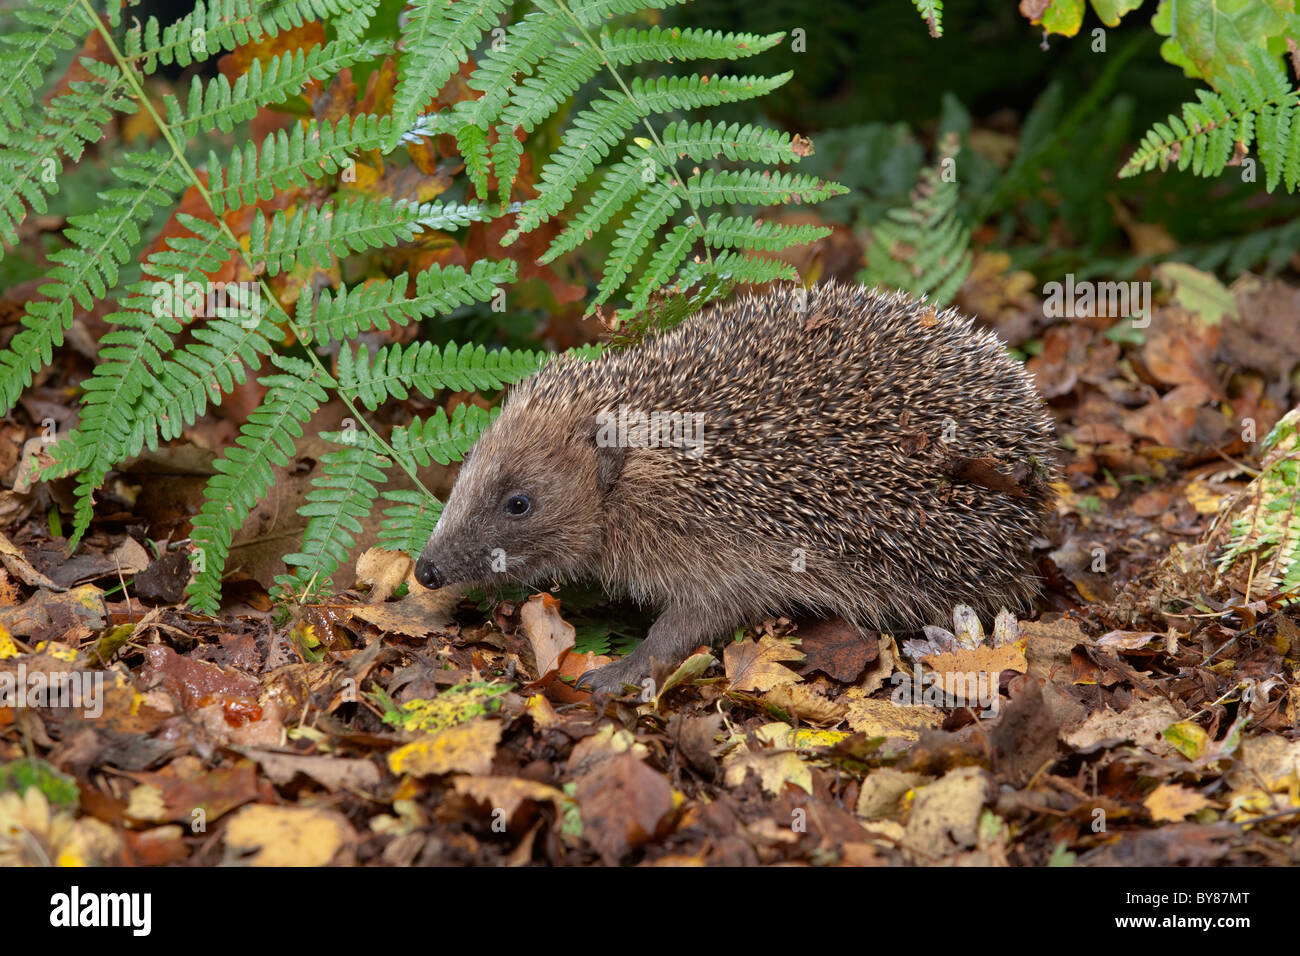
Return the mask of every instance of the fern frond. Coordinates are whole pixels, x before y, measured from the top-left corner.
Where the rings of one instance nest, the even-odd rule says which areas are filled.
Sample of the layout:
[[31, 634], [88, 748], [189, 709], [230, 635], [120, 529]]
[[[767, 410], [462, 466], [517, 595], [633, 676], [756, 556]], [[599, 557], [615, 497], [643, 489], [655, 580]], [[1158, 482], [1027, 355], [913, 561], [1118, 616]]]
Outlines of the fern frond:
[[[223, 395], [245, 380], [247, 368], [258, 368], [263, 356], [274, 353], [272, 343], [280, 338], [280, 331], [268, 317], [249, 315], [235, 321], [227, 317], [209, 317], [193, 334], [194, 341], [172, 354], [149, 380], [134, 413], [144, 441], [152, 450], [159, 439], [169, 440], [180, 435], [183, 428], [205, 413], [209, 402], [218, 403]], [[217, 225], [182, 214], [178, 221], [199, 236], [197, 242], [220, 248], [228, 241]], [[169, 243], [183, 255], [186, 247], [172, 238]]]
[[431, 399], [442, 389], [462, 391], [499, 389], [519, 381], [537, 371], [546, 359], [543, 353], [527, 350], [486, 350], [483, 345], [458, 347], [453, 341], [440, 349], [431, 341], [404, 346], [397, 344], [381, 348], [372, 360], [364, 343], [355, 353], [345, 346], [340, 352], [337, 375], [339, 386], [345, 394], [358, 400], [368, 409], [374, 410], [390, 398], [406, 399], [409, 385]]
[[497, 286], [515, 278], [515, 263], [510, 260], [501, 261], [477, 260], [467, 272], [459, 266], [433, 267], [417, 273], [415, 295], [407, 299], [408, 276], [404, 273], [392, 279], [377, 281], [351, 288], [342, 285], [336, 292], [325, 288], [313, 308], [309, 294], [298, 299], [297, 326], [307, 332], [308, 341], [352, 340], [364, 331], [383, 330], [440, 313], [449, 313], [457, 307], [490, 300]]
[[[827, 227], [758, 222], [748, 217], [726, 216], [714, 213], [700, 231], [691, 221], [675, 227], [651, 257], [649, 264], [629, 292], [629, 307], [634, 313], [646, 308], [655, 289], [668, 284], [686, 258], [693, 244], [699, 239], [713, 248], [738, 250], [743, 249], [774, 251], [796, 244], [813, 242], [830, 233]], [[765, 282], [777, 279], [796, 279], [797, 275], [789, 264], [776, 260], [754, 259], [738, 256], [726, 260], [716, 277], [734, 282]], [[704, 272], [687, 280], [687, 276], [678, 276], [678, 284], [693, 285]]]
[[676, 225], [652, 255], [645, 269], [629, 291], [630, 310], [635, 314], [647, 306], [654, 291], [668, 284], [678, 268], [687, 257], [695, 241], [701, 236], [693, 221]]
[[779, 131], [741, 124], [715, 124], [707, 122], [692, 124], [672, 123], [665, 127], [661, 136], [662, 146], [643, 140], [632, 145], [624, 158], [612, 166], [593, 195], [538, 260], [546, 264], [582, 244], [591, 234], [599, 230], [635, 196], [655, 182], [661, 172], [683, 158], [698, 162], [721, 158], [772, 165], [798, 162], [806, 151], [807, 141]]
[[305, 503], [296, 510], [298, 514], [308, 519], [299, 552], [288, 554], [282, 560], [295, 571], [277, 576], [271, 597], [280, 600], [289, 597], [305, 598], [329, 590], [333, 573], [347, 560], [348, 553], [355, 545], [357, 536], [363, 533], [362, 522], [367, 518], [385, 480], [385, 469], [391, 466], [390, 460], [371, 450], [367, 434], [356, 431], [323, 433], [321, 437], [343, 446], [321, 456], [321, 470], [312, 480], [312, 488], [305, 496]]
[[926, 23], [931, 37], [937, 39], [943, 36], [942, 22], [943, 3], [939, 0], [912, 0], [913, 4]]
[[[788, 173], [774, 174], [752, 170], [709, 170], [691, 178], [684, 184], [685, 200], [695, 208], [723, 204], [767, 205], [820, 201], [844, 189], [811, 176]], [[620, 288], [659, 231], [683, 202], [677, 184], [656, 179], [643, 193], [618, 229], [591, 309], [604, 303]], [[704, 237], [700, 226], [693, 221], [675, 227], [650, 259], [649, 265], [628, 295], [633, 312], [645, 307], [653, 291], [667, 282], [688, 253], [695, 239]], [[709, 245], [761, 249], [785, 248], [780, 242], [783, 236], [798, 237], [806, 233], [780, 231], [749, 222], [748, 232], [742, 220], [731, 220], [724, 230], [721, 219], [714, 219], [716, 228]], [[767, 266], [738, 265], [755, 261], [742, 258], [730, 261], [732, 269], [743, 268], [746, 275], [766, 274]], [[593, 199], [608, 204], [620, 196], [613, 191]], [[781, 276], [790, 277], [793, 270], [783, 263]], [[727, 272], [726, 276], [740, 282], [751, 281]]]
[[[734, 123], [670, 123], [660, 137], [652, 121], [663, 114], [717, 106], [763, 95], [786, 82], [791, 76], [683, 76], [623, 80], [620, 69], [646, 62], [741, 59], [774, 47], [785, 35], [657, 27], [609, 27], [611, 17], [672, 5], [679, 0], [536, 0], [521, 21], [496, 30], [466, 83], [482, 94], [434, 117], [417, 116], [403, 136], [454, 132], [475, 194], [484, 198], [495, 173], [500, 204], [507, 204], [522, 162], [526, 137], [556, 114], [600, 74], [616, 87], [594, 91], [568, 123], [558, 147], [541, 166], [534, 196], [520, 205], [514, 227], [500, 239], [506, 246], [558, 216], [601, 163], [614, 159], [598, 188], [539, 259], [545, 264], [573, 249], [622, 216], [592, 309], [617, 292], [642, 260], [651, 256], [650, 277], [642, 276], [633, 295], [640, 306], [667, 280], [702, 234], [700, 204], [676, 166], [685, 159], [696, 163], [739, 162], [775, 164], [798, 161], [812, 150], [809, 141]], [[455, 18], [423, 1], [415, 5], [422, 43], [429, 48], [412, 62], [440, 64], [420, 81], [420, 99], [426, 102], [500, 19], [500, 11], [479, 0], [459, 5]], [[730, 190], [709, 201], [763, 204], [773, 200], [754, 178], [705, 184]], [[811, 200], [840, 191], [833, 184], [785, 178]], [[792, 232], [753, 237], [747, 248], [767, 248], [803, 235]], [[626, 142], [639, 124], [649, 136]], [[406, 105], [408, 114], [418, 108], [413, 98]], [[715, 236], [724, 245], [736, 235]], [[715, 245], [704, 243], [706, 258]]]
[[[510, 83], [498, 83], [493, 91], [463, 107], [464, 121], [486, 129], [494, 122], [498, 122], [498, 138], [492, 154], [502, 191], [503, 203], [516, 176], [523, 148], [513, 131], [529, 133], [582, 85], [604, 68], [675, 59], [735, 59], [763, 52], [780, 41], [784, 34], [763, 35], [690, 29], [663, 29], [655, 26], [649, 30], [626, 29], [600, 34], [599, 48], [581, 44], [563, 49], [543, 62], [536, 75], [517, 83], [512, 103], [500, 109], [511, 90]], [[521, 49], [512, 60], [500, 67], [514, 66], [524, 72], [531, 49]], [[564, 18], [551, 17], [547, 21], [558, 34], [567, 24]], [[527, 46], [513, 39], [508, 49]], [[485, 189], [485, 180], [478, 186]]]
[[221, 579], [233, 536], [274, 481], [273, 466], [287, 466], [294, 453], [294, 441], [302, 436], [304, 423], [328, 397], [322, 385], [330, 385], [309, 362], [291, 357], [273, 356], [272, 361], [282, 373], [265, 376], [258, 381], [269, 389], [261, 406], [250, 415], [231, 449], [212, 464], [217, 472], [206, 485], [204, 505], [194, 520], [191, 542], [202, 563], [188, 589], [193, 605], [212, 614], [218, 610]]
[[[675, 185], [657, 181], [638, 201], [631, 212], [618, 228], [593, 305], [600, 305], [619, 289], [660, 229], [683, 202]], [[661, 283], [668, 278], [658, 279], [658, 273], [668, 264], [666, 260], [651, 266], [652, 278]], [[675, 256], [683, 241], [682, 236], [670, 237], [668, 244], [672, 246]]]
[[1300, 123], [1300, 96], [1277, 59], [1262, 48], [1249, 46], [1243, 49], [1249, 65], [1229, 64], [1219, 77], [1218, 91], [1197, 90], [1197, 102], [1184, 104], [1180, 115], [1170, 115], [1165, 123], [1156, 122], [1120, 172], [1121, 177], [1130, 177], [1159, 166], [1162, 171], [1173, 165], [1205, 178], [1218, 175], [1256, 142], [1261, 163], [1266, 173], [1266, 188], [1270, 193], [1281, 183], [1291, 193], [1300, 185], [1300, 138], [1296, 131]]
[[247, 368], [258, 368], [262, 356], [275, 354], [272, 342], [278, 340], [279, 329], [264, 317], [257, 325], [220, 319], [210, 319], [194, 334], [197, 341], [188, 345], [165, 363], [157, 378], [150, 380], [135, 412], [142, 439], [149, 448], [155, 448], [160, 438], [165, 441], [178, 437], [186, 426], [191, 425], [207, 411], [208, 403], [219, 404], [223, 395], [245, 380]]
[[387, 141], [392, 125], [391, 117], [362, 116], [344, 117], [336, 123], [319, 123], [314, 120], [295, 125], [288, 133], [282, 129], [268, 135], [259, 150], [252, 142], [234, 150], [224, 163], [211, 151], [207, 168], [212, 209], [216, 214], [274, 196], [275, 190], [307, 185], [311, 180], [337, 172], [354, 153], [379, 148]]
[[252, 219], [249, 235], [248, 259], [255, 267], [264, 266], [267, 274], [274, 276], [303, 259], [328, 267], [331, 255], [343, 256], [366, 249], [408, 241], [419, 232], [418, 206], [386, 197], [348, 196], [336, 205], [330, 201], [319, 207], [299, 208], [291, 214], [278, 209], [269, 220], [260, 210]]
[[21, 323], [26, 327], [13, 338], [8, 349], [0, 353], [0, 400], [5, 411], [12, 408], [22, 390], [29, 384], [35, 371], [52, 361], [54, 348], [62, 343], [64, 333], [72, 324], [76, 305], [87, 310], [117, 284], [120, 267], [128, 261], [141, 238], [140, 231], [155, 209], [172, 202], [188, 182], [178, 160], [170, 152], [130, 153], [113, 172], [125, 183], [101, 194], [107, 205], [95, 213], [70, 217], [64, 235], [73, 245], [48, 257], [57, 265], [46, 274], [50, 280], [39, 287], [45, 299], [29, 302]]
[[32, 119], [30, 130], [0, 131], [0, 214], [0, 237], [6, 242], [17, 243], [17, 227], [26, 216], [24, 201], [39, 213], [47, 212], [46, 196], [58, 193], [63, 169], [62, 156], [74, 161], [79, 159], [86, 144], [100, 138], [105, 124], [110, 120], [114, 111], [134, 112], [137, 104], [125, 95], [126, 82], [122, 73], [114, 67], [93, 61], [86, 62], [92, 80], [72, 82], [69, 91], [54, 98], [45, 109], [44, 115]]
[[412, 472], [433, 462], [444, 465], [461, 460], [482, 433], [499, 414], [499, 407], [488, 410], [469, 403], [458, 405], [449, 418], [440, 407], [430, 419], [413, 419], [410, 425], [395, 428], [389, 440], [394, 453]]
[[442, 511], [442, 503], [420, 491], [408, 489], [386, 489], [382, 496], [393, 505], [384, 510], [378, 536], [381, 547], [385, 550], [405, 553], [413, 558], [417, 556], [429, 539]]
[[304, 84], [311, 80], [323, 80], [356, 63], [380, 54], [383, 48], [373, 43], [347, 44], [337, 41], [305, 51], [300, 49], [281, 53], [266, 61], [254, 60], [248, 72], [240, 76], [233, 86], [223, 74], [204, 83], [197, 75], [193, 78], [188, 98], [184, 107], [174, 95], [163, 98], [166, 122], [176, 135], [186, 140], [192, 139], [200, 132], [211, 132], [214, 128], [230, 134], [236, 124], [251, 119], [262, 106], [280, 102], [298, 93]]
[[858, 275], [862, 282], [906, 290], [916, 296], [926, 296], [940, 308], [949, 301], [969, 273], [973, 258], [969, 249], [970, 230], [957, 215], [958, 189], [956, 181], [943, 179], [939, 171], [958, 151], [955, 135], [941, 145], [939, 164], [920, 172], [913, 206], [889, 211], [873, 228], [866, 252], [867, 266]]
[[495, 123], [501, 111], [510, 101], [512, 88], [519, 82], [519, 78], [530, 74], [537, 64], [562, 47], [561, 38], [570, 26], [567, 19], [559, 14], [554, 5], [543, 0], [535, 11], [531, 11], [510, 28], [509, 42], [489, 45], [468, 81], [470, 87], [482, 93], [482, 97], [457, 104], [458, 121], [475, 126], [484, 132]]
[[80, 47], [94, 25], [82, 5], [65, 0], [29, 0], [28, 5], [14, 10], [14, 16], [30, 29], [0, 35], [0, 141], [7, 139], [10, 131], [33, 125], [25, 112], [33, 103], [45, 80], [44, 72], [60, 52]]
[[1242, 592], [1263, 596], [1275, 591], [1290, 592], [1289, 602], [1298, 599], [1300, 586], [1300, 409], [1292, 409], [1271, 429], [1261, 446], [1264, 456], [1260, 472], [1233, 503], [1228, 513], [1232, 515], [1221, 554], [1216, 557], [1217, 572], [1240, 583]]
[[93, 517], [93, 494], [116, 462], [139, 454], [146, 440], [154, 436], [138, 407], [142, 395], [165, 366], [165, 356], [174, 349], [173, 339], [188, 322], [183, 294], [188, 282], [206, 281], [206, 274], [216, 272], [230, 256], [230, 249], [220, 242], [184, 237], [169, 238], [170, 249], [151, 255], [144, 272], [155, 277], [154, 281], [141, 281], [130, 287], [118, 310], [105, 318], [115, 328], [102, 337], [98, 365], [82, 384], [85, 394], [78, 427], [68, 437], [75, 452], [75, 468], [79, 471], [74, 526], [69, 545], [74, 548]]
[[792, 74], [788, 72], [772, 78], [754, 76], [734, 77], [710, 76], [669, 77], [646, 81], [634, 79], [630, 86], [631, 96], [597, 101], [576, 116], [554, 156], [542, 170], [537, 187], [538, 197], [525, 203], [519, 214], [515, 228], [501, 240], [506, 246], [519, 235], [536, 228], [561, 211], [571, 198], [575, 189], [625, 136], [635, 122], [646, 116], [674, 110], [688, 110], [761, 96], [786, 83]]
[[441, 0], [413, 0], [408, 9], [408, 24], [404, 32], [405, 49], [400, 62], [400, 75], [394, 98], [393, 114], [402, 128], [410, 125], [468, 57], [485, 32], [498, 24], [511, 7], [511, 0], [462, 0], [453, 4]]

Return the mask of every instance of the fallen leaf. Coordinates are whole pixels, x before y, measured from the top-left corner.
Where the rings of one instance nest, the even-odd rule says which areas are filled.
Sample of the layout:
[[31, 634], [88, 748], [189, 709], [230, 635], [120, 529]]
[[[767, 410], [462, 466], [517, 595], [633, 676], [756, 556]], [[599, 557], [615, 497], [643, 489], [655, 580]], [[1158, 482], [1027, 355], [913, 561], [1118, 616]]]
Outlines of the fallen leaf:
[[1144, 804], [1155, 821], [1179, 822], [1207, 807], [1213, 805], [1211, 801], [1192, 789], [1176, 784], [1161, 784], [1145, 799]]
[[728, 644], [724, 650], [724, 667], [729, 683], [729, 689], [738, 692], [762, 692], [770, 690], [779, 684], [797, 681], [802, 679], [781, 663], [802, 660], [804, 655], [788, 642], [770, 635], [764, 635], [757, 643], [747, 640]]
[[577, 779], [576, 796], [581, 812], [584, 838], [598, 851], [608, 864], [617, 862], [658, 835], [676, 807], [673, 790], [662, 774], [654, 770], [633, 753], [628, 752], [604, 761], [591, 772]]
[[392, 751], [388, 756], [389, 770], [398, 775], [424, 776], [457, 772], [475, 775], [489, 774], [502, 731], [502, 724], [499, 720], [478, 718], [425, 737]]
[[520, 607], [519, 614], [521, 628], [531, 644], [536, 664], [536, 676], [538, 683], [550, 677], [559, 669], [561, 658], [575, 645], [576, 633], [575, 628], [560, 616], [559, 603], [551, 594], [542, 593], [534, 595]]
[[917, 740], [923, 730], [939, 726], [944, 720], [944, 712], [935, 708], [922, 705], [900, 706], [887, 699], [881, 700], [871, 698], [857, 699], [850, 691], [850, 699], [846, 720], [853, 730], [871, 737], [884, 737], [912, 741]]
[[329, 809], [258, 804], [242, 808], [230, 821], [225, 830], [224, 841], [228, 862], [259, 866], [323, 866], [328, 864], [347, 847], [355, 843], [356, 835], [350, 824], [341, 814]]
[[813, 790], [811, 769], [793, 750], [771, 751], [767, 750], [753, 751], [741, 749], [730, 754], [723, 759], [724, 783], [730, 787], [741, 786], [751, 771], [757, 776], [763, 791], [778, 795], [784, 792], [787, 784], [800, 788], [811, 794]]

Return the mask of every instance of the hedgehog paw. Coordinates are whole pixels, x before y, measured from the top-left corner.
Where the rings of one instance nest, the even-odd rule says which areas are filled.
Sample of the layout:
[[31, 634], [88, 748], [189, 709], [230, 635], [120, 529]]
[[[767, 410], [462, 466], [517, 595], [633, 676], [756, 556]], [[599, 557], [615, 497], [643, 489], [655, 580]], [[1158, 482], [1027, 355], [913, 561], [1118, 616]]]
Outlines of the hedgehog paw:
[[586, 671], [577, 678], [576, 687], [588, 691], [622, 695], [628, 686], [640, 692], [643, 683], [649, 676], [648, 671], [632, 656]]

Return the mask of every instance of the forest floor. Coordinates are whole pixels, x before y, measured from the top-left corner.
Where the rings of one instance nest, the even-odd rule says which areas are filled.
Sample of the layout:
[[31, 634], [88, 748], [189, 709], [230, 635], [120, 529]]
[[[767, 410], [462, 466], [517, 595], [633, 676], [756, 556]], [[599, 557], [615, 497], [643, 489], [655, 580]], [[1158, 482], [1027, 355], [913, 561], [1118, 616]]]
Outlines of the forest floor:
[[[230, 422], [210, 419], [161, 452], [126, 468], [100, 495], [92, 533], [70, 558], [56, 516], [70, 493], [58, 483], [5, 489], [0, 514], [0, 687], [85, 684], [96, 706], [0, 706], [0, 864], [47, 861], [138, 864], [294, 863], [669, 864], [1300, 864], [1299, 615], [1258, 553], [1216, 572], [1230, 525], [1260, 499], [1259, 470], [1296, 480], [1294, 428], [1267, 460], [1262, 440], [1300, 396], [1300, 291], [1277, 281], [1244, 280], [1225, 291], [1208, 277], [1176, 267], [1161, 277], [1165, 295], [1141, 335], [1109, 318], [1050, 319], [1022, 276], [983, 256], [958, 300], [1030, 355], [1029, 366], [1058, 419], [1064, 480], [1037, 559], [1045, 590], [1036, 614], [987, 636], [965, 623], [926, 636], [862, 633], [837, 622], [770, 620], [688, 660], [654, 698], [590, 699], [571, 679], [598, 659], [575, 649], [574, 609], [547, 593], [487, 609], [403, 584], [409, 559], [368, 551], [357, 565], [358, 588], [290, 613], [269, 601], [266, 563], [245, 552], [217, 618], [188, 611], [181, 595], [189, 570], [180, 541]], [[42, 420], [66, 421], [75, 393], [75, 363], [64, 363], [26, 394], [17, 417], [0, 424], [2, 469], [12, 474]], [[292, 515], [318, 456], [305, 447], [270, 507]], [[266, 519], [244, 544], [279, 555], [293, 548], [293, 535]], [[959, 686], [963, 675], [994, 675], [989, 683]]]

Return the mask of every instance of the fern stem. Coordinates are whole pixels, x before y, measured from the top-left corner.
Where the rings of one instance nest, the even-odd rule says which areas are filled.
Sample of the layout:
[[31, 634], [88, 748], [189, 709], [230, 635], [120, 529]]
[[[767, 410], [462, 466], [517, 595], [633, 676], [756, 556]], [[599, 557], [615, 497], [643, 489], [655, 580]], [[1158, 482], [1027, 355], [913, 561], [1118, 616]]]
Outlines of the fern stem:
[[[649, 121], [646, 110], [642, 108], [636, 97], [617, 70], [604, 55], [600, 46], [582, 22], [573, 14], [565, 0], [555, 0], [556, 4], [572, 22], [595, 53], [601, 57], [601, 62], [627, 98], [636, 107], [643, 126], [651, 139], [664, 155], [670, 154]], [[682, 195], [689, 207], [694, 221], [693, 231], [701, 238], [704, 234], [704, 222], [691, 194], [685, 185], [685, 181], [674, 164], [670, 164], [673, 181], [672, 186]], [[708, 244], [704, 243], [704, 253], [707, 260], [711, 265], [714, 261]]]
[[[113, 37], [96, 13], [88, 0], [78, 0], [88, 13], [131, 89], [133, 95], [148, 113], [209, 210], [213, 213], [219, 227], [252, 271], [252, 264], [244, 255], [242, 246], [222, 215], [215, 214], [211, 195], [186, 157], [171, 128], [163, 119], [145, 92], [134, 70], [120, 51]], [[338, 386], [336, 392], [352, 414], [386, 456], [396, 463], [430, 499], [437, 499], [415, 473], [368, 421], [344, 389]], [[258, 280], [267, 299], [299, 341], [306, 343], [311, 341], [283, 308], [263, 275]], [[313, 348], [309, 346], [304, 350], [315, 369], [327, 381], [334, 380]]]

